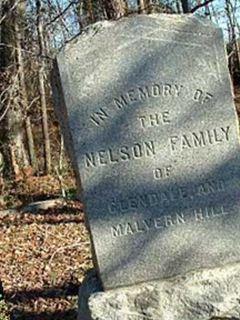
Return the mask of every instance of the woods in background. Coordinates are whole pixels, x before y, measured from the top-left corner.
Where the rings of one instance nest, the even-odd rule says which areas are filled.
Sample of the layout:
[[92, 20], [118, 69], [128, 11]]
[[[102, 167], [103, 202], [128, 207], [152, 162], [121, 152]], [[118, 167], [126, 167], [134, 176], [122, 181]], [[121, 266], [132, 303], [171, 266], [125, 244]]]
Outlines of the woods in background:
[[67, 164], [64, 152], [63, 142], [53, 110], [52, 93], [50, 83], [50, 72], [54, 56], [64, 44], [80, 33], [87, 25], [103, 19], [116, 19], [134, 13], [164, 12], [169, 13], [194, 13], [206, 16], [225, 29], [230, 69], [232, 77], [236, 84], [240, 81], [240, 53], [239, 48], [240, 22], [240, 5], [239, 0], [165, 0], [161, 1], [141, 0], [136, 1], [118, 0], [6, 0], [0, 0], [0, 123], [0, 165], [1, 183], [9, 179], [17, 181], [29, 175], [36, 175], [55, 174], [60, 176]]

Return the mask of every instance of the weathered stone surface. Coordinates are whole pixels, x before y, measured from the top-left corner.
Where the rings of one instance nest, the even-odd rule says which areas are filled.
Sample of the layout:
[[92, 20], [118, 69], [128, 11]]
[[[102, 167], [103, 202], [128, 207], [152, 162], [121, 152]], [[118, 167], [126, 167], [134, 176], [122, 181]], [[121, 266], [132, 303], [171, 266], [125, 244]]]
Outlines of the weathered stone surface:
[[239, 194], [240, 156], [238, 122], [234, 107], [224, 48], [222, 33], [209, 22], [194, 17], [157, 15], [138, 15], [115, 22], [105, 22], [96, 24], [66, 47], [59, 55], [57, 59], [63, 93], [56, 106], [78, 176], [82, 182], [84, 199], [100, 275], [105, 289], [128, 285], [160, 278], [165, 278], [197, 269], [219, 266], [240, 260], [240, 233]]
[[[84, 310], [88, 310], [88, 316], [83, 318], [79, 315], [79, 320], [211, 320], [240, 320], [240, 265], [236, 264], [223, 268], [218, 268], [211, 270], [205, 270], [187, 274], [184, 276], [179, 276], [173, 279], [159, 281], [155, 281], [127, 288], [122, 288], [109, 291], [96, 293], [91, 295], [88, 304], [86, 304]], [[83, 287], [78, 301], [82, 301]], [[83, 304], [81, 303], [79, 311], [82, 313]], [[96, 281], [95, 284], [93, 293], [96, 291]]]

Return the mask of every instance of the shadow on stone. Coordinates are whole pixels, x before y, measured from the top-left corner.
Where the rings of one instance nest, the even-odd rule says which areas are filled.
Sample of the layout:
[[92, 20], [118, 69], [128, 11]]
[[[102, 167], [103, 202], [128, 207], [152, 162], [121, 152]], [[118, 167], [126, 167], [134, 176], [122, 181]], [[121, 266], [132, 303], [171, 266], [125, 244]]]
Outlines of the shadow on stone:
[[78, 311], [78, 320], [91, 320], [91, 314], [88, 303], [89, 301], [90, 296], [91, 296], [95, 293], [101, 292], [103, 290], [102, 287], [101, 282], [98, 277], [96, 270], [92, 269], [87, 272], [87, 273], [84, 280], [81, 285], [79, 289]]

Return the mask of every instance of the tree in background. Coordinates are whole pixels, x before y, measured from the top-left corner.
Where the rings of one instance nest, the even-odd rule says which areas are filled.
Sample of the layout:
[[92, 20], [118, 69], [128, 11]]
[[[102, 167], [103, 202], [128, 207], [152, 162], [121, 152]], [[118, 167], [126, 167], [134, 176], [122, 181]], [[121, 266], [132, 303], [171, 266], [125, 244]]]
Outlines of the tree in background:
[[40, 0], [36, 0], [36, 5], [37, 27], [38, 42], [39, 50], [39, 58], [40, 56], [39, 63], [38, 75], [39, 83], [39, 92], [41, 105], [42, 121], [43, 140], [44, 148], [44, 169], [47, 174], [51, 172], [51, 151], [49, 134], [49, 130], [47, 110], [47, 99], [45, 87], [45, 59], [40, 58], [46, 56], [46, 52], [44, 34], [43, 23], [42, 10], [42, 4]]
[[227, 21], [228, 31], [228, 39], [229, 61], [229, 67], [234, 81], [240, 81], [240, 42], [238, 38], [240, 29], [239, 23], [236, 16], [237, 12], [237, 1], [233, 4], [231, 0], [225, 0], [225, 8]]
[[[23, 3], [16, 3], [12, 0], [10, 1], [5, 1], [2, 6], [2, 17], [4, 17], [1, 27], [1, 63], [2, 77], [5, 81], [6, 87], [2, 88], [1, 97], [1, 107], [2, 113], [1, 117], [2, 121], [1, 139], [3, 143], [1, 147], [9, 168], [13, 173], [15, 178], [19, 179], [30, 166], [30, 160], [25, 143], [25, 135], [27, 135], [29, 139], [32, 139], [31, 125], [30, 120], [26, 115], [26, 110], [28, 105], [26, 91], [24, 70], [22, 53], [21, 40], [22, 23], [24, 18], [22, 14], [22, 7]], [[26, 129], [26, 133], [24, 132], [24, 128]], [[31, 142], [29, 142], [30, 147]]]

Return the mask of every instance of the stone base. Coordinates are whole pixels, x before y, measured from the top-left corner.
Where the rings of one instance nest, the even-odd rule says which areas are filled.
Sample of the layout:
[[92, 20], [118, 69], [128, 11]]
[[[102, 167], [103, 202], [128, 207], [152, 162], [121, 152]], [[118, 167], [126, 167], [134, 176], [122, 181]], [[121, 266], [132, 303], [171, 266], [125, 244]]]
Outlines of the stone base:
[[221, 320], [240, 320], [240, 263], [226, 267], [189, 273], [183, 276], [180, 276], [166, 280], [149, 282], [135, 286], [102, 292], [100, 283], [95, 273], [91, 272], [85, 280], [79, 291], [79, 316], [78, 320]]

